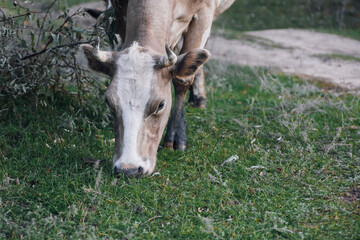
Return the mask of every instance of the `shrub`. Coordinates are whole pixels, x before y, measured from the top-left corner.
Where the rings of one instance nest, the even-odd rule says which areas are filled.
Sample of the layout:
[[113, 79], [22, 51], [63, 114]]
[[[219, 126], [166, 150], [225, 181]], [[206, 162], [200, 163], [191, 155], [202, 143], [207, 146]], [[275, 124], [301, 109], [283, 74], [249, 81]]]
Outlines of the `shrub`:
[[[103, 114], [102, 105], [94, 104], [94, 100], [102, 100], [105, 82], [80, 67], [76, 60], [79, 45], [85, 43], [92, 43], [95, 35], [105, 36], [101, 29], [94, 29], [90, 31], [78, 27], [74, 24], [73, 17], [86, 14], [80, 9], [70, 16], [68, 10], [60, 14], [55, 14], [54, 7], [56, 0], [47, 4], [44, 12], [36, 12], [17, 4], [15, 10], [9, 10], [7, 13], [0, 11], [0, 41], [0, 98], [2, 105], [17, 99], [27, 99], [29, 104], [53, 110], [54, 102], [62, 102], [63, 106], [75, 114], [74, 118], [85, 118], [91, 115]], [[54, 15], [59, 15], [55, 20]]]

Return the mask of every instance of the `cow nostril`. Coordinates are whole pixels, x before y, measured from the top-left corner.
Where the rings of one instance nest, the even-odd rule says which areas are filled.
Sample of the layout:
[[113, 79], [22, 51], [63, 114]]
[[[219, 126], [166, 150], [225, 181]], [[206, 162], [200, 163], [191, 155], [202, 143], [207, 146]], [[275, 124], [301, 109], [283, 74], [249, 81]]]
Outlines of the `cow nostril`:
[[132, 167], [123, 167], [119, 168], [115, 166], [114, 167], [114, 174], [117, 175], [121, 174], [127, 177], [139, 177], [143, 175], [144, 173], [144, 168], [140, 166], [141, 167], [136, 168]]
[[113, 171], [114, 169], [114, 174], [117, 175], [122, 172], [115, 166], [114, 165]]

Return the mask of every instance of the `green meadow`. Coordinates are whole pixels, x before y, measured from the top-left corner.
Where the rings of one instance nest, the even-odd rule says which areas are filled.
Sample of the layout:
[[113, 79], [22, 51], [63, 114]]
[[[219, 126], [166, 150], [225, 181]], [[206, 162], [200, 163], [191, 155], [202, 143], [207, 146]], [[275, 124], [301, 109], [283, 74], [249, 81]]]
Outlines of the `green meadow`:
[[[89, 91], [83, 96], [78, 96], [77, 91], [80, 85], [70, 84], [48, 96], [38, 96], [35, 91], [15, 97], [2, 94], [0, 100], [0, 239], [357, 239], [360, 234], [360, 207], [359, 203], [360, 181], [360, 108], [359, 97], [326, 84], [271, 72], [267, 69], [233, 66], [226, 63], [210, 60], [205, 67], [208, 102], [207, 109], [186, 108], [188, 147], [185, 152], [169, 150], [159, 146], [157, 165], [154, 174], [145, 178], [127, 178], [113, 176], [112, 161], [114, 146], [112, 117], [104, 102], [103, 95], [108, 79], [94, 84], [84, 83]], [[359, 30], [352, 25], [341, 31], [331, 25], [301, 25], [303, 15], [292, 14], [292, 20], [286, 25], [281, 17], [288, 5], [283, 1], [270, 0], [262, 22], [244, 21], [242, 12], [259, 12], [264, 1], [238, 1], [214, 26], [231, 31], [255, 30], [277, 27], [310, 27], [320, 31], [353, 32]], [[39, 97], [46, 100], [46, 104], [34, 100]]]

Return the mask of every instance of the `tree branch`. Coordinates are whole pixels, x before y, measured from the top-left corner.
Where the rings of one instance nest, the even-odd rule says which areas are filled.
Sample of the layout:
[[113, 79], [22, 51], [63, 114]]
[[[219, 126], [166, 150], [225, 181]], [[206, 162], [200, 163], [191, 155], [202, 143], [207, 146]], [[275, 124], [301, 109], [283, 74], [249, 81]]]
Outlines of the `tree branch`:
[[6, 17], [4, 13], [2, 12], [4, 11], [0, 11], [3, 13], [3, 18], [4, 19], [0, 20], [0, 22], [4, 22], [10, 19], [12, 19], [25, 16], [29, 16], [31, 14], [29, 13], [23, 14], [16, 16], [10, 17]]
[[54, 50], [60, 48], [67, 47], [71, 47], [82, 44], [88, 44], [94, 42], [94, 39], [93, 41], [79, 42], [67, 44], [60, 45], [50, 48], [44, 48], [44, 49], [40, 51], [26, 56], [20, 59], [22, 60], [26, 60], [26, 59], [34, 57], [44, 53], [48, 51]]
[[37, 40], [36, 47], [37, 49], [38, 47], [42, 33], [44, 25], [45, 22], [50, 10], [52, 7], [57, 1], [58, 0], [54, 0], [47, 9], [41, 25], [40, 28], [40, 32]]
[[[26, 56], [22, 58], [21, 59], [21, 60], [25, 60], [29, 58], [34, 57], [38, 55], [42, 54], [50, 50], [53, 50], [59, 48], [66, 47], [70, 47], [75, 46], [80, 44], [84, 44], [93, 42], [94, 41], [80, 42], [75, 43], [67, 44], [60, 45], [50, 48], [47, 47], [53, 42], [53, 38], [49, 38], [44, 48], [40, 51]], [[59, 33], [65, 25], [68, 22], [76, 15], [80, 14], [82, 12], [79, 8], [76, 12], [66, 18], [62, 24], [54, 31], [53, 32], [55, 35]], [[41, 31], [43, 31], [43, 30], [41, 27], [39, 37], [40, 39]], [[52, 3], [54, 3], [58, 0], [56, 0]]]

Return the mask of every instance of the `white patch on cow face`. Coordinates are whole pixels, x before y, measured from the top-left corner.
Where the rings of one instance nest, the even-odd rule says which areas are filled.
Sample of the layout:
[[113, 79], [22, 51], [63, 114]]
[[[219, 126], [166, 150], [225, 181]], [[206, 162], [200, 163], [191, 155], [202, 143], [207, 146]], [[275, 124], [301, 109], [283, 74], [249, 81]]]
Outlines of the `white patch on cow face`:
[[[114, 167], [118, 169], [131, 168], [137, 168], [142, 167], [145, 173], [148, 171], [152, 171], [153, 165], [152, 167], [149, 159], [144, 159], [139, 155], [138, 142], [138, 138], [139, 132], [143, 124], [145, 108], [150, 98], [151, 87], [154, 76], [154, 61], [152, 57], [149, 53], [142, 51], [135, 42], [128, 50], [127, 54], [121, 54], [117, 62], [117, 70], [112, 81], [115, 81], [117, 100], [116, 104], [117, 110], [121, 112], [116, 116], [121, 118], [123, 130], [122, 129], [121, 150], [121, 155], [119, 158], [120, 149], [116, 149], [113, 161]], [[122, 126], [114, 126], [118, 128]]]

